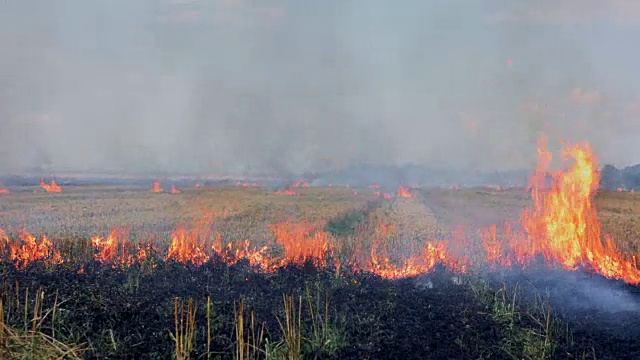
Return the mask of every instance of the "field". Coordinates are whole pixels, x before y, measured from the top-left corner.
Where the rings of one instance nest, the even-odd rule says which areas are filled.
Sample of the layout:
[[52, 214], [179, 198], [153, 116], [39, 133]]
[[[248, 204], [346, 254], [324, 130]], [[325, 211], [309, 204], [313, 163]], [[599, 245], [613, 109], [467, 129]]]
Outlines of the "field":
[[[603, 277], [588, 270], [568, 271], [535, 261], [525, 268], [490, 268], [471, 247], [484, 241], [482, 229], [507, 221], [516, 223], [521, 210], [531, 204], [530, 194], [522, 190], [465, 189], [461, 190], [413, 189], [410, 197], [380, 198], [373, 189], [299, 187], [291, 196], [263, 188], [211, 187], [185, 189], [179, 194], [155, 194], [143, 189], [102, 186], [68, 186], [60, 193], [45, 193], [36, 188], [21, 188], [0, 197], [0, 226], [6, 233], [1, 251], [0, 354], [2, 358], [194, 359], [312, 358], [361, 359], [402, 358], [520, 359], [559, 358], [584, 359], [629, 358], [640, 357], [640, 292], [638, 286]], [[611, 234], [619, 249], [628, 254], [638, 254], [640, 199], [635, 193], [597, 193], [595, 203], [603, 232]], [[459, 243], [462, 231], [469, 240], [462, 245], [469, 258], [450, 255], [442, 245]], [[53, 245], [42, 248], [44, 233]], [[24, 230], [37, 238], [31, 244]]]

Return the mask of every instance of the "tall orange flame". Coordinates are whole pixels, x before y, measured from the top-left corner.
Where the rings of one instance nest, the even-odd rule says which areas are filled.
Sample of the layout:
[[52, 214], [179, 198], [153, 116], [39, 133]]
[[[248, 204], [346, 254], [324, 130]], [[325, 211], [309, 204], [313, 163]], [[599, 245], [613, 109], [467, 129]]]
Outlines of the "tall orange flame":
[[154, 181], [152, 185], [152, 190], [151, 188], [150, 192], [155, 193], [162, 193], [163, 191], [163, 190], [159, 181]]
[[[609, 278], [622, 279], [631, 283], [640, 283], [640, 272], [632, 259], [628, 259], [622, 252], [618, 251], [612, 239], [606, 236], [603, 242], [596, 210], [592, 202], [593, 195], [598, 188], [599, 177], [593, 152], [589, 144], [580, 144], [564, 148], [564, 161], [574, 160], [566, 171], [552, 172], [549, 168], [553, 156], [546, 149], [546, 138], [541, 137], [538, 148], [539, 160], [538, 166], [532, 177], [531, 185], [533, 202], [533, 207], [524, 211], [521, 215], [521, 224], [528, 236], [528, 240], [515, 245], [516, 256], [520, 262], [525, 262], [537, 255], [543, 255], [547, 261], [556, 263], [567, 269], [575, 269], [580, 266], [590, 269]], [[549, 177], [552, 184], [546, 184]]]
[[48, 193], [59, 193], [63, 192], [60, 186], [56, 184], [55, 180], [52, 179], [50, 184], [45, 183], [43, 179], [41, 177], [40, 182], [40, 187], [46, 191]]

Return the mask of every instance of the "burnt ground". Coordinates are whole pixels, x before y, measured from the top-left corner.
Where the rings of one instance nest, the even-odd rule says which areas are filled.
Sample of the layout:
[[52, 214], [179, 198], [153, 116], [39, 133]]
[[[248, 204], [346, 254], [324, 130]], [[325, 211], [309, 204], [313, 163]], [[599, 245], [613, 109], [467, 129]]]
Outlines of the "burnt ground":
[[[640, 357], [640, 318], [636, 309], [628, 308], [626, 313], [618, 311], [614, 316], [595, 306], [576, 307], [556, 301], [558, 291], [573, 292], [565, 286], [571, 277], [584, 288], [589, 284], [596, 289], [625, 291], [628, 301], [638, 303], [640, 296], [637, 288], [598, 278], [594, 281], [581, 273], [550, 272], [529, 282], [531, 274], [494, 274], [483, 283], [474, 278], [461, 279], [442, 269], [422, 277], [391, 281], [365, 273], [348, 273], [337, 278], [333, 270], [318, 269], [311, 265], [286, 267], [273, 274], [260, 274], [242, 263], [230, 266], [212, 261], [200, 267], [161, 262], [153, 271], [147, 273], [133, 267], [127, 271], [108, 269], [98, 263], [86, 264], [85, 274], [62, 268], [51, 270], [35, 267], [22, 271], [7, 263], [1, 266], [4, 305], [10, 315], [7, 320], [20, 327], [23, 321], [22, 308], [16, 306], [15, 293], [23, 294], [27, 286], [33, 295], [38, 287], [45, 290], [45, 309], [58, 302], [56, 326], [58, 337], [88, 342], [92, 348], [86, 358], [105, 359], [171, 359], [174, 346], [170, 333], [174, 331], [174, 297], [192, 297], [198, 305], [194, 358], [206, 358], [206, 298], [210, 295], [213, 306], [213, 338], [211, 348], [214, 358], [231, 358], [235, 348], [234, 321], [234, 305], [243, 300], [247, 314], [254, 311], [257, 324], [265, 323], [266, 336], [272, 344], [282, 338], [278, 319], [284, 319], [282, 294], [302, 296], [303, 337], [312, 338], [313, 333], [308, 301], [323, 309], [325, 296], [329, 295], [331, 341], [304, 342], [304, 358], [350, 359], [407, 359], [534, 358], [541, 353], [525, 349], [536, 345], [538, 334], [545, 334], [544, 313], [531, 302], [533, 284], [539, 289], [550, 288], [553, 313], [564, 314], [562, 319], [553, 319], [553, 327], [549, 338], [553, 346], [553, 358], [565, 359], [582, 358], [615, 359]], [[505, 278], [510, 287], [517, 282], [521, 284], [516, 303], [516, 316], [510, 316], [501, 310], [500, 289]], [[584, 292], [573, 294], [577, 301], [587, 301]], [[512, 294], [508, 292], [506, 305], [511, 304]]]

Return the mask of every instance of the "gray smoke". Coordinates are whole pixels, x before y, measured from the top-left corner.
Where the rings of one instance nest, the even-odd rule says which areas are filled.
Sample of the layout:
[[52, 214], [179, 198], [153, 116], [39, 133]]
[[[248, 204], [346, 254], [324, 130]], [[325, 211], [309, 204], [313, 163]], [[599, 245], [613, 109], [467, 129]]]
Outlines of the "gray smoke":
[[635, 68], [640, 52], [632, 46], [640, 8], [629, 1], [450, 1], [407, 0], [401, 4], [380, 0], [359, 1], [265, 0], [119, 0], [71, 1], [8, 0], [0, 5], [0, 173], [45, 169], [49, 171], [196, 172], [275, 172], [323, 171], [358, 163], [393, 164], [413, 163], [442, 168], [481, 170], [505, 170], [530, 166], [535, 157], [535, 141], [540, 131], [548, 132], [552, 141], [585, 139], [593, 143], [602, 161], [623, 165], [640, 161], [638, 143], [640, 106]]

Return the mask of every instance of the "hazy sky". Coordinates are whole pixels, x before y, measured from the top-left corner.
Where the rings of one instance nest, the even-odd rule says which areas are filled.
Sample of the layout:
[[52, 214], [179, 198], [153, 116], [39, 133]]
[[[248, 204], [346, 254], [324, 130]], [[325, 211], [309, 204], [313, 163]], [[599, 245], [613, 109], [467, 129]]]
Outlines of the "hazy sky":
[[640, 36], [640, 1], [560, 0], [547, 1], [401, 0], [134, 0], [7, 0], [0, 3], [0, 173], [14, 172], [45, 164], [56, 170], [186, 171], [204, 173], [220, 171], [304, 171], [357, 162], [396, 164], [412, 162], [439, 167], [497, 169], [529, 167], [535, 155], [535, 141], [540, 130], [546, 131], [553, 140], [589, 140], [602, 161], [622, 165], [640, 162], [640, 49], [635, 44]]

